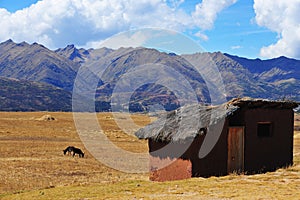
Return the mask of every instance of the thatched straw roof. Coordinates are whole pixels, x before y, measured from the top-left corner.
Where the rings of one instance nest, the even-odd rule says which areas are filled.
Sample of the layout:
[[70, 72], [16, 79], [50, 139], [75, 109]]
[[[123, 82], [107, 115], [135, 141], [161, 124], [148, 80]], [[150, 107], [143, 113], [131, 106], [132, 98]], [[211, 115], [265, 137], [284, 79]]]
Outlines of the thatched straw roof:
[[283, 109], [291, 109], [296, 108], [299, 104], [299, 103], [292, 101], [279, 101], [263, 99], [255, 99], [247, 97], [243, 97], [245, 98], [235, 98], [225, 104], [227, 104], [234, 105], [239, 107], [256, 108], [264, 108]]
[[262, 99], [240, 98], [236, 98], [224, 104], [217, 106], [203, 106], [199, 104], [186, 106], [180, 108], [174, 111], [169, 112], [166, 114], [159, 117], [159, 119], [147, 126], [137, 131], [135, 134], [138, 138], [143, 139], [148, 139], [150, 138], [157, 141], [178, 142], [186, 140], [193, 139], [200, 133], [203, 128], [207, 128], [213, 125], [217, 124], [223, 120], [228, 116], [232, 114], [239, 109], [244, 108], [252, 109], [255, 108], [287, 109], [292, 109], [298, 106], [298, 104], [294, 102], [286, 101], [273, 101]]

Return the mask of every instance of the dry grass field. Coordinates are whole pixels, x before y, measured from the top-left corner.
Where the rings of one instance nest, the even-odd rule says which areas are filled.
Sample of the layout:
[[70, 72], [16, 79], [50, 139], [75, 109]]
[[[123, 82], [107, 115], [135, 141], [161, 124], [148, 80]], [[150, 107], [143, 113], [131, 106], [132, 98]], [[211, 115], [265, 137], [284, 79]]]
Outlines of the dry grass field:
[[[37, 120], [47, 113], [39, 112], [33, 113], [11, 112], [13, 113], [1, 112], [0, 118], [0, 199], [300, 199], [300, 116], [295, 114], [294, 155], [294, 166], [264, 174], [252, 175], [230, 175], [222, 177], [196, 178], [185, 180], [161, 183], [148, 181], [148, 174], [140, 174], [124, 173], [107, 167], [92, 157], [81, 141], [76, 131], [72, 113], [49, 113], [58, 120], [51, 121]], [[121, 148], [134, 152], [148, 152], [147, 141], [141, 141], [134, 137], [123, 133], [116, 124], [111, 113], [98, 113], [99, 122], [108, 138]], [[84, 158], [73, 157], [63, 154], [62, 150], [70, 145], [79, 147], [86, 153]], [[133, 114], [132, 118], [135, 123], [143, 126], [149, 123], [150, 119], [146, 116]], [[127, 123], [125, 118], [123, 124]]]

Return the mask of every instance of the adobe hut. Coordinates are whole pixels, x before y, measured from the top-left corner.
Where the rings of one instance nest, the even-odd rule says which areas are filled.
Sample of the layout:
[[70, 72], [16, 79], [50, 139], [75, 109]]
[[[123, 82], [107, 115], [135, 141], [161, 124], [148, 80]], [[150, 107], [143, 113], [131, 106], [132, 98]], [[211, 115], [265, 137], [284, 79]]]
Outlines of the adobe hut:
[[282, 167], [292, 165], [293, 161], [293, 134], [294, 114], [293, 110], [298, 104], [294, 102], [282, 101], [274, 101], [259, 99], [239, 98], [218, 106], [208, 106], [195, 105], [185, 106], [177, 110], [170, 112], [163, 116], [153, 123], [143, 128], [136, 132], [136, 136], [141, 139], [148, 139], [150, 158], [150, 180], [159, 181], [174, 180], [200, 176], [204, 177], [225, 175], [233, 172], [258, 173], [275, 170]]

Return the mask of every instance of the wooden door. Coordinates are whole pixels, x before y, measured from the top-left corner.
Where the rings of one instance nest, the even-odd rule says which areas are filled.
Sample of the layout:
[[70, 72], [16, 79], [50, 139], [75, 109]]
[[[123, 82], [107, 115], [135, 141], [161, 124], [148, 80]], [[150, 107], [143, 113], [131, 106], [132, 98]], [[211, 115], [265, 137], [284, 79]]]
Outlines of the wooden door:
[[244, 127], [229, 127], [228, 136], [228, 160], [227, 169], [228, 173], [234, 173], [232, 172], [240, 173], [244, 171]]

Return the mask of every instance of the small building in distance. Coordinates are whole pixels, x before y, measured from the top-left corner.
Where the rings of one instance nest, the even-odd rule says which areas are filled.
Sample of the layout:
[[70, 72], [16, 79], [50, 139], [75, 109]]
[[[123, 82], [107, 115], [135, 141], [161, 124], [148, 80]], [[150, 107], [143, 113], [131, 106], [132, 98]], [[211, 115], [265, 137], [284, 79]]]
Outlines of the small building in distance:
[[151, 124], [137, 131], [136, 136], [141, 139], [148, 139], [150, 158], [150, 180], [157, 181], [163, 181], [183, 179], [194, 177], [222, 176], [232, 173], [245, 173], [250, 174], [271, 171], [293, 164], [293, 141], [294, 113], [293, 109], [297, 107], [297, 103], [289, 101], [274, 101], [261, 99], [241, 98], [237, 98], [218, 106], [211, 106], [191, 105], [182, 107], [174, 111], [169, 112]]

